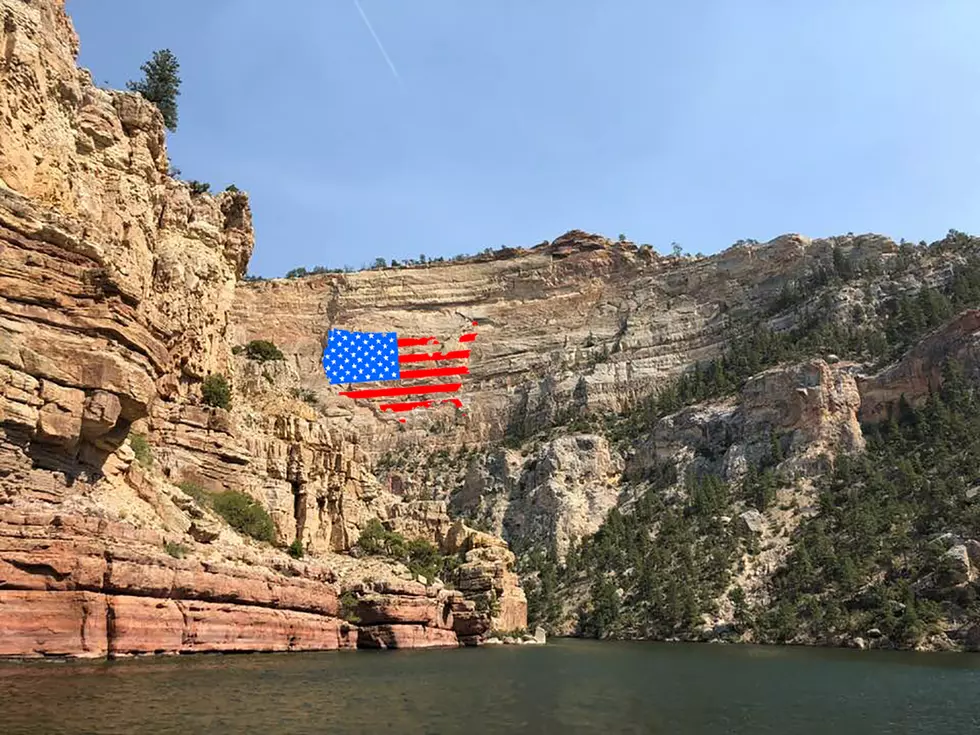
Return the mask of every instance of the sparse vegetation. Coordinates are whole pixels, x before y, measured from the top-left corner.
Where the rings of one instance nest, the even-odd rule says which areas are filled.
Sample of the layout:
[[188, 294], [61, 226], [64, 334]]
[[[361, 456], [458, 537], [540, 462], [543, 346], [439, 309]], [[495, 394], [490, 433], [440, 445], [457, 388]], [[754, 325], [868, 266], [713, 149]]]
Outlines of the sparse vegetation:
[[140, 68], [144, 75], [142, 80], [127, 82], [127, 90], [141, 94], [146, 99], [155, 104], [162, 114], [166, 126], [171, 132], [176, 131], [178, 119], [177, 98], [180, 93], [179, 63], [175, 55], [168, 49], [162, 49], [153, 52], [151, 59], [144, 63]]
[[151, 446], [143, 435], [136, 433], [130, 433], [129, 438], [130, 446], [134, 453], [137, 461], [143, 466], [147, 468], [152, 466], [153, 460]]
[[405, 564], [413, 575], [421, 575], [430, 580], [437, 577], [449, 579], [460, 562], [457, 556], [442, 556], [437, 547], [423, 539], [406, 540], [402, 534], [386, 529], [380, 520], [375, 518], [369, 521], [358, 540], [357, 546], [367, 554], [389, 557]]
[[189, 551], [188, 547], [180, 543], [169, 541], [164, 542], [164, 548], [167, 554], [175, 558], [179, 559], [183, 558]]
[[302, 541], [297, 537], [290, 545], [287, 550], [290, 556], [296, 559], [301, 559], [305, 554], [305, 550]]
[[340, 615], [342, 619], [349, 623], [354, 624], [360, 623], [360, 618], [356, 613], [358, 603], [355, 595], [349, 591], [345, 591], [340, 598]]
[[186, 494], [190, 496], [201, 508], [209, 508], [211, 503], [211, 494], [203, 487], [199, 484], [191, 481], [183, 481], [178, 483], [178, 487]]
[[245, 347], [245, 353], [249, 359], [261, 362], [283, 360], [285, 359], [283, 354], [279, 348], [271, 341], [267, 340], [251, 340]]
[[240, 191], [240, 189], [234, 184], [229, 184], [225, 189], [226, 192], [236, 193]]
[[275, 525], [267, 511], [255, 500], [249, 496], [239, 491], [230, 490], [212, 494], [210, 498], [210, 507], [238, 532], [260, 541], [271, 543], [275, 541]]
[[202, 398], [205, 404], [213, 407], [217, 407], [226, 409], [230, 408], [231, 400], [231, 388], [226, 378], [220, 374], [212, 374], [205, 379], [202, 385]]
[[204, 194], [210, 192], [210, 183], [193, 180], [187, 181], [190, 187], [191, 194], [195, 196]]
[[318, 398], [315, 392], [309, 389], [297, 387], [291, 390], [291, 394], [293, 397], [303, 401], [312, 407], [316, 407], [320, 404]]

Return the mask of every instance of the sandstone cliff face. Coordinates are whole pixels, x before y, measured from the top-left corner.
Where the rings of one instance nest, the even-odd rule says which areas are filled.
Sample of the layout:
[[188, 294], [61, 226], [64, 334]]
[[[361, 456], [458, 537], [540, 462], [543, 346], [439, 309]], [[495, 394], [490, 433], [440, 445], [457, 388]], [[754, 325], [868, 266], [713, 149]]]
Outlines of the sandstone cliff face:
[[[490, 629], [516, 630], [527, 624], [527, 601], [514, 571], [516, 551], [552, 547], [561, 558], [574, 543], [596, 531], [611, 508], [629, 509], [647, 476], [665, 463], [737, 480], [761, 462], [775, 462], [798, 482], [781, 490], [780, 510], [746, 511], [732, 521], [761, 538], [765, 551], [741, 564], [739, 580], [750, 593], [761, 590], [790, 547], [789, 533], [814, 507], [808, 480], [843, 453], [863, 450], [862, 422], [882, 420], [901, 397], [920, 402], [938, 385], [946, 356], [957, 356], [976, 377], [978, 314], [969, 311], [884, 369], [838, 360], [817, 345], [817, 356], [760, 371], [728, 398], [688, 406], [621, 442], [576, 420], [621, 412], [742, 338], [744, 322], [758, 317], [776, 334], [798, 327], [816, 312], [830, 325], [873, 324], [878, 306], [902, 292], [950, 280], [947, 258], [896, 278], [880, 273], [902, 258], [902, 247], [876, 234], [816, 240], [790, 234], [764, 244], [739, 244], [709, 258], [661, 257], [648, 248], [575, 231], [533, 248], [513, 248], [451, 264], [241, 283], [254, 240], [247, 197], [240, 192], [198, 196], [170, 176], [160, 112], [136, 95], [96, 88], [74, 61], [78, 41], [59, 1], [0, 0], [0, 70], [0, 627], [10, 631], [0, 655], [94, 655], [212, 650], [297, 650], [303, 648], [438, 646], [479, 643]], [[472, 329], [478, 334], [462, 389], [463, 411], [447, 405], [410, 414], [405, 423], [341, 395], [326, 380], [319, 361], [330, 327], [447, 339]], [[408, 538], [425, 539], [461, 560], [452, 591], [437, 580], [413, 581], [404, 566], [348, 554], [371, 518]], [[313, 560], [293, 562], [282, 551], [244, 539], [176, 487], [187, 482], [211, 492], [241, 490], [271, 512], [279, 546], [299, 541]], [[794, 310], [777, 307], [782, 298], [840, 260], [870, 274], [829, 294], [803, 296]], [[201, 380], [213, 372], [230, 377], [231, 409], [210, 408], [201, 402]], [[286, 358], [261, 363], [231, 349], [255, 339], [273, 339]], [[153, 462], [136, 461], [132, 436], [145, 433]], [[715, 624], [731, 620], [731, 605], [723, 602]], [[164, 553], [178, 545], [187, 558]]]
[[[433, 446], [500, 440], [506, 433], [528, 435], [563, 421], [582, 408], [616, 412], [698, 360], [715, 356], [725, 344], [733, 315], [768, 307], [786, 283], [804, 277], [810, 268], [829, 260], [835, 243], [847, 248], [855, 262], [886, 257], [897, 248], [889, 239], [872, 236], [821, 241], [790, 234], [765, 245], [739, 245], [711, 258], [665, 258], [643, 248], [573, 231], [551, 243], [501, 258], [480, 257], [460, 264], [433, 264], [423, 268], [390, 269], [244, 284], [236, 293], [230, 332], [238, 342], [273, 336], [298, 369], [303, 386], [317, 392], [341, 416], [370, 437], [377, 453], [422, 440]], [[429, 411], [404, 426], [336, 394], [323, 377], [320, 359], [327, 331], [332, 327], [365, 330], [397, 330], [400, 334], [447, 337], [461, 333], [472, 320], [478, 321], [468, 377], [463, 386], [467, 420]], [[449, 431], [427, 435], [440, 420], [455, 422]]]
[[876, 375], [858, 378], [861, 396], [860, 419], [865, 422], [876, 422], [886, 418], [903, 396], [911, 405], [919, 405], [927, 399], [930, 391], [937, 391], [942, 382], [943, 365], [950, 359], [957, 360], [966, 370], [966, 379], [972, 383], [976, 382], [980, 369], [980, 310], [968, 310], [924, 339], [898, 361]]
[[[395, 492], [412, 497], [452, 499], [451, 507], [518, 544], [543, 536], [565, 548], [571, 538], [595, 531], [606, 511], [622, 500], [618, 482], [628, 458], [610, 449], [603, 438], [552, 436], [543, 443], [539, 436], [585, 412], [611, 415], [671, 381], [695, 362], [717, 356], [733, 336], [737, 320], [769, 309], [784, 288], [830, 262], [835, 248], [842, 249], [853, 264], [888, 262], [899, 250], [888, 238], [869, 236], [815, 240], [790, 234], [765, 245], [737, 245], [712, 258], [662, 257], [647, 248], [573, 231], [552, 242], [455, 263], [248, 283], [237, 289], [229, 330], [235, 342], [274, 338], [296, 370], [300, 386], [316, 394], [326, 413], [357, 434], [369, 462], [380, 463], [381, 477]], [[465, 412], [443, 407], [413, 412], [404, 425], [368, 404], [339, 396], [323, 375], [320, 360], [328, 329], [395, 330], [401, 335], [451, 337], [465, 331], [474, 320], [477, 334], [462, 389]], [[762, 405], [771, 398], [787, 404], [775, 412], [799, 412], [779, 419], [798, 447], [811, 441], [806, 461], [812, 461], [840, 435], [859, 449], [860, 435], [853, 418], [835, 418], [854, 407], [853, 379], [842, 375], [834, 387], [824, 375], [788, 378], [766, 389], [763, 376], [755, 382], [757, 410], [742, 431], [752, 444], [757, 430], [773, 423]], [[848, 321], [862, 295], [846, 289], [828, 309]], [[474, 457], [459, 450], [496, 446], [506, 439], [512, 448], [533, 437], [520, 456], [513, 450], [495, 449]], [[742, 413], [714, 421], [716, 426], [744, 423]], [[784, 330], [794, 326], [792, 318], [776, 317], [773, 327]], [[824, 386], [805, 398], [809, 379]], [[740, 463], [736, 448], [729, 461]]]
[[[258, 365], [232, 354], [227, 315], [254, 242], [248, 198], [240, 192], [194, 195], [187, 184], [170, 178], [162, 119], [155, 107], [136, 95], [97, 88], [75, 62], [78, 42], [61, 1], [2, 0], [0, 107], [0, 511], [0, 626], [6, 634], [0, 655], [95, 655], [164, 652], [326, 649], [358, 645], [358, 627], [342, 620], [336, 603], [341, 590], [373, 576], [380, 592], [447, 605], [451, 613], [415, 621], [393, 613], [363, 625], [361, 645], [454, 645], [480, 642], [494, 617], [458, 592], [418, 586], [390, 591], [408, 571], [379, 560], [356, 560], [333, 553], [350, 549], [367, 518], [389, 518], [400, 499], [390, 495], [369, 475], [352, 431], [289, 395], [290, 370]], [[272, 512], [280, 544], [298, 540], [320, 560], [297, 566], [283, 553], [240, 537], [174, 486], [189, 481], [209, 490], [241, 490], [258, 500]], [[207, 407], [200, 400], [201, 380], [210, 373], [228, 374], [235, 389], [232, 411]], [[149, 460], [134, 461], [132, 431], [147, 434]], [[482, 575], [495, 580], [498, 569], [484, 561]], [[438, 542], [426, 525], [419, 534]]]
[[789, 472], [813, 474], [824, 468], [822, 463], [839, 452], [855, 452], [864, 448], [864, 438], [857, 418], [861, 402], [854, 365], [841, 363], [830, 365], [820, 359], [809, 362], [770, 369], [746, 381], [738, 398], [720, 403], [700, 405], [663, 418], [648, 438], [637, 445], [628, 465], [627, 475], [637, 477], [662, 460], [670, 460], [684, 467], [691, 463], [699, 471], [716, 474], [728, 480], [741, 480], [749, 466], [758, 466], [768, 461], [777, 444], [782, 467]]

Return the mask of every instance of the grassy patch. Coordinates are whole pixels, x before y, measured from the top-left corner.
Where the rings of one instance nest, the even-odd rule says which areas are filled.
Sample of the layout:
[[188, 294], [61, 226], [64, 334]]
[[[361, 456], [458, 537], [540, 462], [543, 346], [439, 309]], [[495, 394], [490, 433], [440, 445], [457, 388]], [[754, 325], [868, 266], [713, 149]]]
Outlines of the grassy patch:
[[133, 433], [129, 437], [130, 445], [133, 450], [137, 460], [144, 467], [149, 468], [152, 464], [153, 460], [151, 447], [145, 437], [139, 434]]
[[172, 557], [179, 559], [183, 558], [189, 551], [188, 547], [179, 543], [171, 541], [165, 541], [164, 548], [166, 553]]
[[189, 481], [183, 481], [177, 485], [183, 492], [193, 498], [196, 503], [200, 506], [206, 508], [210, 507], [211, 494], [199, 484]]
[[214, 494], [211, 499], [211, 507], [219, 515], [236, 531], [260, 541], [271, 543], [275, 542], [275, 526], [270, 515], [259, 503], [249, 496], [240, 492], [230, 490]]

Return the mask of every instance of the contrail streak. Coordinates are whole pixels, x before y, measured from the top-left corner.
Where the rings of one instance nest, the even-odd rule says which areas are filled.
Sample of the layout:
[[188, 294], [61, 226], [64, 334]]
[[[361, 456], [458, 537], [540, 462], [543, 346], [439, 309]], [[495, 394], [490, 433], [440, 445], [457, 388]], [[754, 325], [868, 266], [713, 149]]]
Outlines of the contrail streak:
[[402, 81], [396, 68], [386, 51], [380, 39], [374, 30], [367, 16], [361, 6], [358, 0], [353, 0], [354, 3], [366, 26], [374, 39], [380, 51], [397, 81], [401, 84]]

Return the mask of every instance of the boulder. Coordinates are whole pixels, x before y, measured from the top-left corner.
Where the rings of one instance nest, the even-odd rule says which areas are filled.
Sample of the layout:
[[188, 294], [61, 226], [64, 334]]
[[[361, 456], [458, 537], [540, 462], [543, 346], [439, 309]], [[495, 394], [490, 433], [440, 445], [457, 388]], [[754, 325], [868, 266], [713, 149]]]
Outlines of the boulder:
[[82, 414], [82, 435], [88, 439], [98, 438], [109, 432], [115, 425], [121, 413], [121, 405], [117, 395], [104, 391], [96, 390], [86, 400]]
[[751, 509], [739, 515], [740, 526], [743, 531], [753, 534], [762, 534], [766, 527], [766, 518], [762, 513], [755, 509]]
[[975, 572], [980, 570], [980, 541], [974, 539], [970, 539], [964, 542], [964, 546], [966, 550], [969, 561]]
[[971, 571], [969, 555], [965, 544], [956, 544], [946, 551], [942, 558], [942, 568], [941, 579], [943, 584], [953, 586], [968, 582], [971, 578]]
[[197, 542], [205, 544], [209, 544], [216, 540], [220, 535], [222, 529], [220, 525], [216, 523], [210, 523], [202, 519], [192, 522], [188, 530], [188, 534]]

